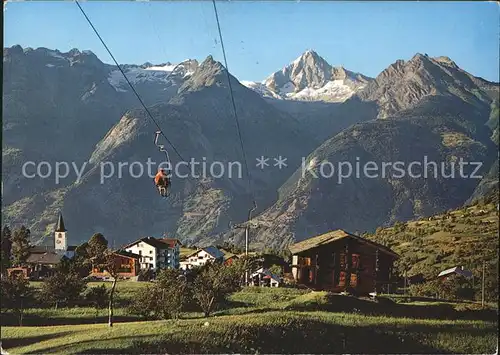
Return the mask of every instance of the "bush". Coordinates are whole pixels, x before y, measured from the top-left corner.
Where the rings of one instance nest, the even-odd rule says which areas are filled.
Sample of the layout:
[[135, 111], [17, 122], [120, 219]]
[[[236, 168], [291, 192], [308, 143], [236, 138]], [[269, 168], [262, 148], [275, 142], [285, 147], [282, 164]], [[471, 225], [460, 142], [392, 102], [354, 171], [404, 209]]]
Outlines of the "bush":
[[270, 268], [269, 266], [269, 271], [275, 275], [281, 277], [283, 276], [283, 270], [282, 266], [274, 264]]
[[178, 318], [185, 306], [189, 303], [190, 297], [190, 293], [187, 286], [187, 279], [181, 274], [179, 270], [169, 269], [164, 269], [158, 274], [157, 281], [154, 285], [148, 287], [137, 292], [136, 297], [134, 297], [134, 301], [130, 307], [131, 312], [148, 318], [151, 317], [157, 319], [165, 319]]
[[19, 321], [19, 325], [22, 326], [23, 314], [24, 309], [29, 307], [34, 302], [34, 289], [29, 285], [29, 281], [21, 277], [13, 276], [14, 277], [2, 278], [1, 283], [1, 291], [0, 295], [1, 305], [1, 309], [5, 312], [10, 310], [17, 315]]
[[473, 299], [474, 293], [471, 282], [462, 276], [454, 275], [447, 277], [448, 278], [429, 281], [422, 284], [412, 285], [409, 287], [410, 295], [424, 297], [434, 297], [455, 300]]
[[59, 305], [68, 305], [77, 301], [81, 298], [81, 295], [86, 288], [86, 283], [77, 273], [63, 273], [62, 271], [58, 271], [54, 276], [49, 277], [44, 280], [40, 293], [40, 299], [46, 302], [54, 303], [56, 310]]
[[88, 289], [85, 295], [85, 299], [91, 303], [95, 308], [97, 313], [100, 309], [104, 309], [107, 305], [109, 301], [109, 291], [104, 284], [99, 286], [93, 287]]
[[226, 298], [228, 294], [235, 291], [240, 288], [241, 282], [241, 276], [245, 269], [241, 267], [245, 263], [236, 262], [229, 266], [226, 266], [215, 263], [208, 264], [199, 272], [194, 281], [192, 291], [193, 289], [193, 297], [203, 311], [205, 316], [208, 317]]

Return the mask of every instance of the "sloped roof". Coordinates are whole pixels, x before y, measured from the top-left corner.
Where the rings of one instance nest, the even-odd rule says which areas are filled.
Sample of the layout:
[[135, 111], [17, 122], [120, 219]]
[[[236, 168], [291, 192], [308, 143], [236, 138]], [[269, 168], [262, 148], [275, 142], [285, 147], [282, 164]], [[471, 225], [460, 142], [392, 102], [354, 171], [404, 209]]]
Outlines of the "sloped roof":
[[226, 260], [232, 258], [233, 256], [237, 256], [238, 255], [227, 250], [220, 248], [222, 249], [218, 249], [224, 254], [224, 259]]
[[383, 245], [366, 239], [347, 232], [341, 229], [333, 231], [313, 237], [291, 245], [289, 248], [292, 254], [296, 254], [327, 244], [346, 238], [351, 238], [356, 240], [360, 242], [371, 246], [380, 250], [381, 251], [398, 258], [398, 255], [390, 249]]
[[270, 278], [278, 282], [282, 282], [281, 281], [280, 277], [274, 274], [268, 269], [260, 268], [251, 275], [252, 277], [257, 275], [259, 274], [263, 274], [264, 276], [264, 278]]
[[59, 213], [59, 215], [56, 227], [55, 232], [66, 232], [67, 230], [65, 228], [64, 222], [63, 220], [62, 213]]
[[60, 262], [63, 255], [53, 252], [48, 252], [44, 253], [33, 253], [29, 255], [26, 261], [27, 263], [40, 264], [57, 264]]
[[137, 259], [139, 259], [141, 256], [138, 254], [137, 254], [123, 250], [118, 250], [113, 253], [119, 255], [126, 257]]
[[182, 246], [182, 244], [179, 239], [173, 238], [162, 238], [158, 240], [166, 244], [171, 248], [174, 248], [176, 244]]
[[43, 254], [49, 252], [54, 252], [54, 247], [52, 246], [44, 246], [39, 245], [35, 246], [31, 246], [29, 250], [30, 254]]
[[225, 254], [217, 248], [213, 246], [209, 246], [209, 247], [202, 248], [186, 256], [186, 258], [188, 258], [199, 253], [200, 251], [204, 251], [208, 254], [217, 259], [220, 258], [224, 258], [224, 256]]
[[445, 270], [439, 273], [438, 277], [446, 276], [452, 274], [458, 274], [463, 276], [467, 278], [471, 278], [473, 276], [472, 272], [460, 266], [458, 266], [448, 269]]
[[215, 258], [224, 258], [224, 253], [217, 248], [213, 246], [208, 246], [210, 247], [203, 248], [201, 249]]
[[170, 247], [169, 244], [166, 243], [160, 240], [153, 237], [145, 237], [124, 246], [123, 248], [128, 248], [141, 242], [147, 243], [157, 249], [166, 249]]

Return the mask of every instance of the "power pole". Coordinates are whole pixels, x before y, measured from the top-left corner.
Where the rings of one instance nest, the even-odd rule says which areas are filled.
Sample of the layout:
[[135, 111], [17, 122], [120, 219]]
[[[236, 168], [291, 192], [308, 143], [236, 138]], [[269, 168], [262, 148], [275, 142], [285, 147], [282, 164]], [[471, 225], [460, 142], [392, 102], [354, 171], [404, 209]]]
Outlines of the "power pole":
[[[244, 228], [245, 230], [245, 255], [247, 258], [248, 254], [248, 248], [249, 234], [250, 226], [249, 222], [252, 218], [252, 213], [256, 210], [257, 206], [255, 201], [253, 201], [253, 206], [249, 211], [247, 224], [244, 226], [238, 224], [233, 226], [230, 222], [229, 227], [232, 228]], [[248, 284], [248, 271], [249, 270], [245, 269], [245, 286], [249, 285]]]
[[485, 287], [485, 261], [483, 261], [482, 276], [482, 291], [481, 304], [484, 309], [484, 305]]
[[406, 296], [407, 284], [407, 269], [405, 265], [404, 272], [404, 296]]

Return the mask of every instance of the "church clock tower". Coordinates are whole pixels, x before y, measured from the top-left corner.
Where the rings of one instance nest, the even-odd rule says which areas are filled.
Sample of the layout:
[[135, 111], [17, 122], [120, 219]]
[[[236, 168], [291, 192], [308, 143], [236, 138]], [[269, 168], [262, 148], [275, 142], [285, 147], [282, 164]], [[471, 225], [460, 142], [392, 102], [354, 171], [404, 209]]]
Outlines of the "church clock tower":
[[59, 213], [59, 215], [55, 231], [55, 250], [59, 250], [66, 251], [67, 249], [67, 239], [66, 234], [67, 230], [65, 228], [63, 218], [61, 213]]

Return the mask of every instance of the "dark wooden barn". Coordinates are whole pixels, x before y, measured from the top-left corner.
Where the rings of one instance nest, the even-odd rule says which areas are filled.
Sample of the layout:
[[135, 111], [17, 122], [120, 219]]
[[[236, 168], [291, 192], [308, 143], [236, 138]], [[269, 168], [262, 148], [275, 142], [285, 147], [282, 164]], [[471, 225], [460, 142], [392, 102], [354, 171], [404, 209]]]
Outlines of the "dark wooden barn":
[[297, 283], [318, 290], [326, 290], [334, 292], [350, 291], [359, 294], [368, 294], [374, 292], [380, 292], [391, 283], [393, 263], [399, 256], [387, 247], [341, 230], [337, 230], [328, 233], [307, 239], [292, 245], [289, 248], [292, 254], [292, 275]]

